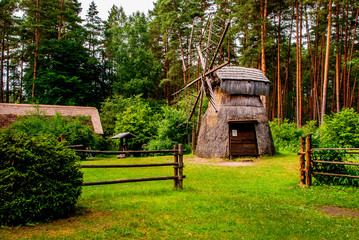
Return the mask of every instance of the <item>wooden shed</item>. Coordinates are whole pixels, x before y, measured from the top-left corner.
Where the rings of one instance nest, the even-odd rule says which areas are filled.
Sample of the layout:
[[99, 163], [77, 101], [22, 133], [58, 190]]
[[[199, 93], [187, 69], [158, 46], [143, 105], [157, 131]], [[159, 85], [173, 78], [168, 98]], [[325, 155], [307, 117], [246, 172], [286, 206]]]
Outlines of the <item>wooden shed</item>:
[[213, 77], [212, 83], [214, 90], [214, 95], [218, 110], [218, 113], [210, 104], [201, 122], [196, 152], [196, 156], [209, 158], [214, 157], [225, 158], [225, 157], [273, 155], [275, 151], [266, 111], [260, 99], [260, 95], [269, 95], [270, 82], [260, 70], [241, 67], [223, 67], [215, 72]]
[[128, 139], [133, 138], [137, 138], [139, 137], [129, 132], [123, 132], [125, 133], [120, 133], [110, 138], [111, 139], [120, 139], [120, 143], [119, 150], [122, 151], [127, 151], [129, 150]]
[[52, 116], [58, 113], [64, 116], [70, 116], [75, 117], [79, 115], [87, 116], [91, 117], [91, 123], [93, 127], [94, 132], [102, 135], [103, 131], [98, 110], [94, 107], [65, 106], [57, 105], [46, 105], [24, 104], [18, 104], [0, 103], [0, 127], [4, 128], [10, 125], [18, 119], [17, 116], [22, 115], [26, 115], [38, 109], [41, 112], [48, 116]]

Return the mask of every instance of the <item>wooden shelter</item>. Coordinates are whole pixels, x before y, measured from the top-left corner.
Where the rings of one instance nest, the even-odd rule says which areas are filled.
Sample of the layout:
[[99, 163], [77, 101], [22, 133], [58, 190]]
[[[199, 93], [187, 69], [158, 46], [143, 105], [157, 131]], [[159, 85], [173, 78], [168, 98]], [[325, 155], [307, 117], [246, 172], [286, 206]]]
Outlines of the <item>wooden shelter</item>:
[[128, 139], [133, 138], [137, 138], [139, 137], [129, 132], [123, 132], [125, 133], [120, 133], [110, 138], [111, 139], [120, 139], [120, 145], [119, 150], [122, 151], [127, 151], [129, 150], [128, 145]]
[[210, 104], [201, 122], [201, 126], [198, 137], [196, 155], [204, 158], [217, 157], [222, 158], [227, 157], [269, 155], [273, 155], [275, 151], [266, 111], [260, 99], [260, 95], [269, 95], [270, 82], [260, 70], [241, 67], [224, 67], [212, 73], [211, 82], [217, 109]]
[[43, 113], [48, 116], [52, 116], [58, 113], [64, 116], [70, 116], [75, 117], [79, 115], [87, 116], [91, 117], [91, 123], [93, 127], [94, 132], [102, 135], [103, 133], [102, 125], [100, 119], [98, 111], [95, 107], [86, 107], [72, 106], [50, 105], [45, 105], [23, 104], [18, 104], [0, 103], [0, 127], [4, 128], [10, 125], [18, 119], [17, 116], [22, 115], [26, 115], [37, 110]]

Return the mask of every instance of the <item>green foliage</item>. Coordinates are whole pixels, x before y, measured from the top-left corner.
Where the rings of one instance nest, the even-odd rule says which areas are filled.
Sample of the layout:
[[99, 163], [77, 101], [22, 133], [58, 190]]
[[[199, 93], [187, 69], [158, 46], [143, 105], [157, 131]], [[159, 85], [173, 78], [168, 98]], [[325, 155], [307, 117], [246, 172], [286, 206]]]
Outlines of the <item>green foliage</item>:
[[355, 147], [359, 147], [359, 114], [353, 109], [343, 109], [341, 112], [329, 115], [326, 115], [323, 124], [319, 127], [321, 147], [327, 146], [328, 144], [332, 145], [333, 144], [339, 147], [348, 147], [346, 148]]
[[[333, 164], [313, 163], [312, 168], [313, 171], [316, 172], [331, 173], [348, 175], [359, 176], [359, 170], [357, 166]], [[314, 151], [313, 156], [313, 160], [329, 161], [344, 162], [353, 162], [353, 156], [342, 151], [326, 150], [322, 150], [318, 151]], [[333, 176], [315, 175], [315, 180], [312, 184], [321, 185], [339, 185], [358, 186], [359, 180], [357, 179]], [[332, 145], [331, 147], [336, 147]]]
[[129, 142], [132, 144], [131, 148], [141, 148], [145, 143], [146, 149], [153, 150], [157, 150], [172, 149], [174, 144], [182, 143], [183, 145], [187, 140], [187, 136], [189, 133], [189, 129], [185, 123], [180, 124], [180, 121], [183, 117], [183, 109], [178, 110], [177, 107], [172, 107], [159, 105], [158, 103], [143, 99], [140, 95], [129, 98], [125, 98], [122, 96], [118, 96], [110, 98], [103, 102], [100, 112], [101, 119], [104, 131], [106, 136], [112, 136], [121, 132], [130, 132], [140, 137], [137, 139], [133, 139]]
[[22, 133], [17, 133], [9, 129], [0, 132], [0, 224], [12, 225], [27, 224], [45, 221], [65, 216], [73, 211], [81, 192], [82, 182], [82, 173], [79, 166], [75, 162], [80, 159], [73, 151], [65, 147], [50, 136], [46, 135], [33, 136]]
[[107, 98], [101, 105], [100, 113], [101, 121], [105, 137], [106, 136], [112, 136], [116, 134], [117, 133], [115, 130], [116, 122], [118, 113], [125, 111], [131, 104], [133, 102], [139, 101], [140, 96], [136, 96], [129, 98], [124, 98], [123, 96], [119, 95], [115, 95], [110, 98]]
[[275, 147], [278, 152], [298, 152], [300, 148], [300, 137], [305, 135], [304, 134], [304, 130], [302, 128], [298, 128], [295, 123], [290, 123], [287, 118], [283, 121], [279, 119], [275, 119], [274, 121], [270, 122], [269, 123]]
[[183, 144], [187, 142], [187, 137], [191, 128], [187, 128], [185, 123], [181, 123], [181, 119], [183, 112], [172, 107], [164, 106], [162, 109], [162, 117], [163, 119], [158, 122], [157, 134], [156, 138], [151, 140], [146, 147], [149, 150], [161, 150], [172, 149], [175, 144]]
[[159, 109], [149, 101], [142, 99], [139, 96], [131, 99], [134, 101], [123, 111], [117, 113], [117, 118], [115, 126], [115, 133], [130, 132], [138, 136], [140, 138], [131, 138], [130, 143], [132, 149], [139, 149], [143, 147], [143, 145], [149, 142], [149, 140], [155, 136], [158, 125], [157, 121], [160, 117], [159, 113]]
[[50, 117], [43, 113], [36, 111], [32, 113], [21, 118], [10, 126], [10, 130], [14, 132], [19, 134], [23, 134], [31, 136], [39, 136], [45, 134], [52, 137], [53, 139], [57, 139], [62, 134], [66, 134], [66, 144], [70, 145], [77, 144], [81, 144], [87, 147], [88, 146], [95, 147], [100, 137], [94, 133], [91, 126], [88, 125], [89, 121], [90, 121], [89, 117], [81, 116], [77, 116], [75, 119], [71, 117], [64, 117], [59, 114], [54, 114], [56, 115]]
[[111, 10], [110, 17], [106, 24], [106, 29], [105, 34], [108, 42], [107, 47], [109, 52], [111, 52], [110, 57], [113, 62], [117, 72], [117, 76], [112, 84], [112, 88], [115, 93], [129, 97], [136, 94], [141, 94], [145, 97], [157, 97], [158, 82], [161, 70], [161, 63], [155, 59], [154, 55], [150, 48], [149, 31], [148, 23], [149, 19], [142, 13], [137, 12], [127, 18], [122, 8], [113, 7]]
[[25, 86], [26, 92], [30, 92], [34, 81], [36, 93], [34, 98], [30, 97], [27, 99], [44, 104], [62, 105], [95, 106], [103, 99], [107, 88], [107, 84], [100, 84], [99, 81], [101, 71], [98, 60], [89, 56], [87, 49], [83, 47], [81, 43], [69, 40], [51, 40], [43, 43], [40, 50], [46, 51], [42, 58], [38, 60], [39, 67], [37, 71], [38, 77], [33, 81], [33, 71], [29, 71], [25, 76], [26, 81]]

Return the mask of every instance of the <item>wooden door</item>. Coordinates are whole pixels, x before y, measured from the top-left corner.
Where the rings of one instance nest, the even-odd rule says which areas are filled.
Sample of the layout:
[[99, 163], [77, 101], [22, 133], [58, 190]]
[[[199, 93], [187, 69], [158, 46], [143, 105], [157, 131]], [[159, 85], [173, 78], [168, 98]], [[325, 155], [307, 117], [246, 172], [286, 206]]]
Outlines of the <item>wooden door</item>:
[[255, 131], [255, 127], [254, 123], [229, 123], [229, 130], [230, 152], [230, 156], [257, 156], [258, 154], [256, 136]]

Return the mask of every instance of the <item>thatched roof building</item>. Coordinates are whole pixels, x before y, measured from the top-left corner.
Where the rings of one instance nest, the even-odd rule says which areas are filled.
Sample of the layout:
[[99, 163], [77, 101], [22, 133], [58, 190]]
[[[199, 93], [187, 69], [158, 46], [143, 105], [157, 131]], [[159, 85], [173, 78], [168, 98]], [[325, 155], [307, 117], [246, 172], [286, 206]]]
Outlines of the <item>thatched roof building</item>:
[[218, 112], [210, 105], [202, 120], [198, 140], [196, 155], [200, 157], [217, 157], [222, 158], [227, 157], [244, 156], [273, 155], [275, 151], [269, 125], [266, 111], [260, 99], [259, 95], [269, 95], [270, 81], [264, 76], [260, 70], [240, 67], [224, 67], [215, 72], [213, 79], [215, 103], [217, 104]]
[[65, 106], [53, 105], [43, 105], [21, 104], [16, 104], [0, 103], [0, 127], [5, 127], [11, 124], [17, 120], [17, 116], [21, 115], [25, 115], [32, 112], [38, 108], [40, 112], [43, 111], [46, 115], [51, 116], [56, 115], [54, 114], [59, 113], [64, 116], [70, 116], [74, 117], [78, 115], [88, 116], [91, 117], [91, 121], [94, 131], [99, 134], [103, 134], [103, 131], [98, 111], [96, 108], [92, 107]]

